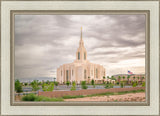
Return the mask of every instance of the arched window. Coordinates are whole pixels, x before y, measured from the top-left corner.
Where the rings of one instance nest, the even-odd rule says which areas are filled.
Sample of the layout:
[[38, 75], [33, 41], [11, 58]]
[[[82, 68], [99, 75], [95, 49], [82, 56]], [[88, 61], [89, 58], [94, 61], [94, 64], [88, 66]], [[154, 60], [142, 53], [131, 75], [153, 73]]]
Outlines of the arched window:
[[86, 60], [86, 53], [84, 51], [84, 60]]
[[80, 58], [80, 52], [78, 52], [78, 61]]

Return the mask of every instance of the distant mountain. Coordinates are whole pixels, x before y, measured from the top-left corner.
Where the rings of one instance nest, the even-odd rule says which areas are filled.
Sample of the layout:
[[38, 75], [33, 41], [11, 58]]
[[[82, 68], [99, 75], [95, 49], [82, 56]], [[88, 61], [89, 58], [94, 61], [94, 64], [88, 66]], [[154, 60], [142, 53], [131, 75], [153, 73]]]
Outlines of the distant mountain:
[[[53, 77], [39, 77], [35, 78], [21, 78], [19, 79], [21, 83], [22, 82], [33, 82], [31, 81], [36, 80], [40, 81], [40, 82], [49, 80], [50, 81], [54, 81]], [[56, 82], [56, 79], [55, 80]]]

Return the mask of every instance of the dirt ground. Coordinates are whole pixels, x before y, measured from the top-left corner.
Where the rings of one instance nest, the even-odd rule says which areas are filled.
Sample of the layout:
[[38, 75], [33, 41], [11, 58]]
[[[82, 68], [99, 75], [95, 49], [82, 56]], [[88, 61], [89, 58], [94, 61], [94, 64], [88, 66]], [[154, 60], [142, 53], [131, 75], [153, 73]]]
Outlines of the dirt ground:
[[120, 102], [131, 101], [144, 102], [145, 100], [145, 93], [143, 92], [141, 93], [132, 93], [121, 95], [116, 95], [104, 96], [100, 96], [88, 97], [82, 98], [68, 99], [64, 99], [64, 101], [102, 101], [117, 102], [115, 101]]

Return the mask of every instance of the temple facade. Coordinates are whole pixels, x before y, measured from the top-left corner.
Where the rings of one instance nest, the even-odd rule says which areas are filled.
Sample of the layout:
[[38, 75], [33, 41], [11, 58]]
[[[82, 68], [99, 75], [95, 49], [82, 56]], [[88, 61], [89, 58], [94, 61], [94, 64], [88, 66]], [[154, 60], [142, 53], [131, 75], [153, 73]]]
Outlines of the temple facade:
[[74, 62], [66, 64], [61, 65], [58, 69], [57, 67], [57, 81], [62, 84], [67, 82], [68, 81], [72, 82], [75, 81], [75, 82], [80, 84], [81, 81], [86, 81], [88, 82], [92, 80], [92, 79], [96, 81], [94, 82], [102, 82], [103, 80], [103, 76], [105, 76], [105, 69], [102, 65], [91, 63], [91, 62], [87, 60], [87, 52], [84, 46], [84, 43], [82, 37], [82, 27], [81, 30], [81, 35], [79, 43], [79, 48], [77, 49], [76, 56], [76, 60]]

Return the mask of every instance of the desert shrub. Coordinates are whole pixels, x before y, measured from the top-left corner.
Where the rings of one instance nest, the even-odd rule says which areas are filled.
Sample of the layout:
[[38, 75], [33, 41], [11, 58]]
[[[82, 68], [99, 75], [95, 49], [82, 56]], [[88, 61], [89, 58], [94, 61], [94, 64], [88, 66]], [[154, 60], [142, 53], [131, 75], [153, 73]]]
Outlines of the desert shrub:
[[136, 87], [137, 85], [137, 83], [135, 81], [132, 85], [132, 87]]
[[45, 91], [53, 91], [54, 89], [54, 83], [53, 82], [49, 84], [43, 83], [42, 86], [42, 90]]
[[75, 96], [66, 95], [66, 96], [61, 97], [64, 99], [70, 99], [79, 98], [83, 98], [84, 96], [83, 95], [79, 95]]
[[70, 84], [69, 80], [68, 82], [67, 80], [66, 85], [69, 86]]
[[106, 84], [105, 87], [106, 89], [109, 88], [109, 84]]
[[36, 95], [32, 93], [27, 95], [22, 97], [22, 101], [63, 101], [63, 99], [61, 98], [52, 98], [41, 96], [36, 96]]
[[119, 84], [118, 80], [116, 84], [119, 85]]
[[15, 91], [18, 93], [23, 92], [22, 87], [22, 86], [19, 80], [15, 80]]
[[124, 80], [126, 81], [123, 81], [125, 85], [126, 85], [128, 81]]
[[94, 80], [92, 78], [91, 83], [93, 86], [94, 84]]
[[52, 98], [41, 96], [37, 96], [35, 100], [36, 101], [55, 101], [53, 102], [59, 101], [63, 101], [63, 98]]
[[71, 91], [76, 90], [76, 84], [74, 80], [72, 83]]
[[31, 82], [32, 90], [35, 91], [36, 91], [40, 89], [38, 85], [38, 81], [36, 80], [35, 80]]
[[38, 85], [41, 85], [42, 83], [43, 82], [39, 82]]
[[25, 86], [29, 85], [27, 84], [29, 83], [24, 83]]
[[86, 85], [86, 81], [82, 81], [81, 84], [81, 88], [83, 89], [87, 89], [89, 87]]
[[50, 83], [48, 79], [45, 83], [48, 84]]
[[55, 86], [58, 86], [59, 82], [56, 81], [54, 82]]
[[121, 81], [120, 85], [122, 89], [124, 86], [124, 85]]
[[143, 88], [145, 86], [145, 82], [143, 82], [142, 85]]
[[48, 87], [47, 91], [53, 91], [54, 89], [54, 83], [50, 83]]
[[105, 87], [106, 89], [111, 88], [113, 88], [113, 84], [106, 84]]
[[105, 78], [107, 77], [103, 76], [103, 84], [105, 84]]
[[22, 101], [35, 101], [36, 97], [35, 94], [32, 93], [27, 95], [23, 97], [22, 96]]

